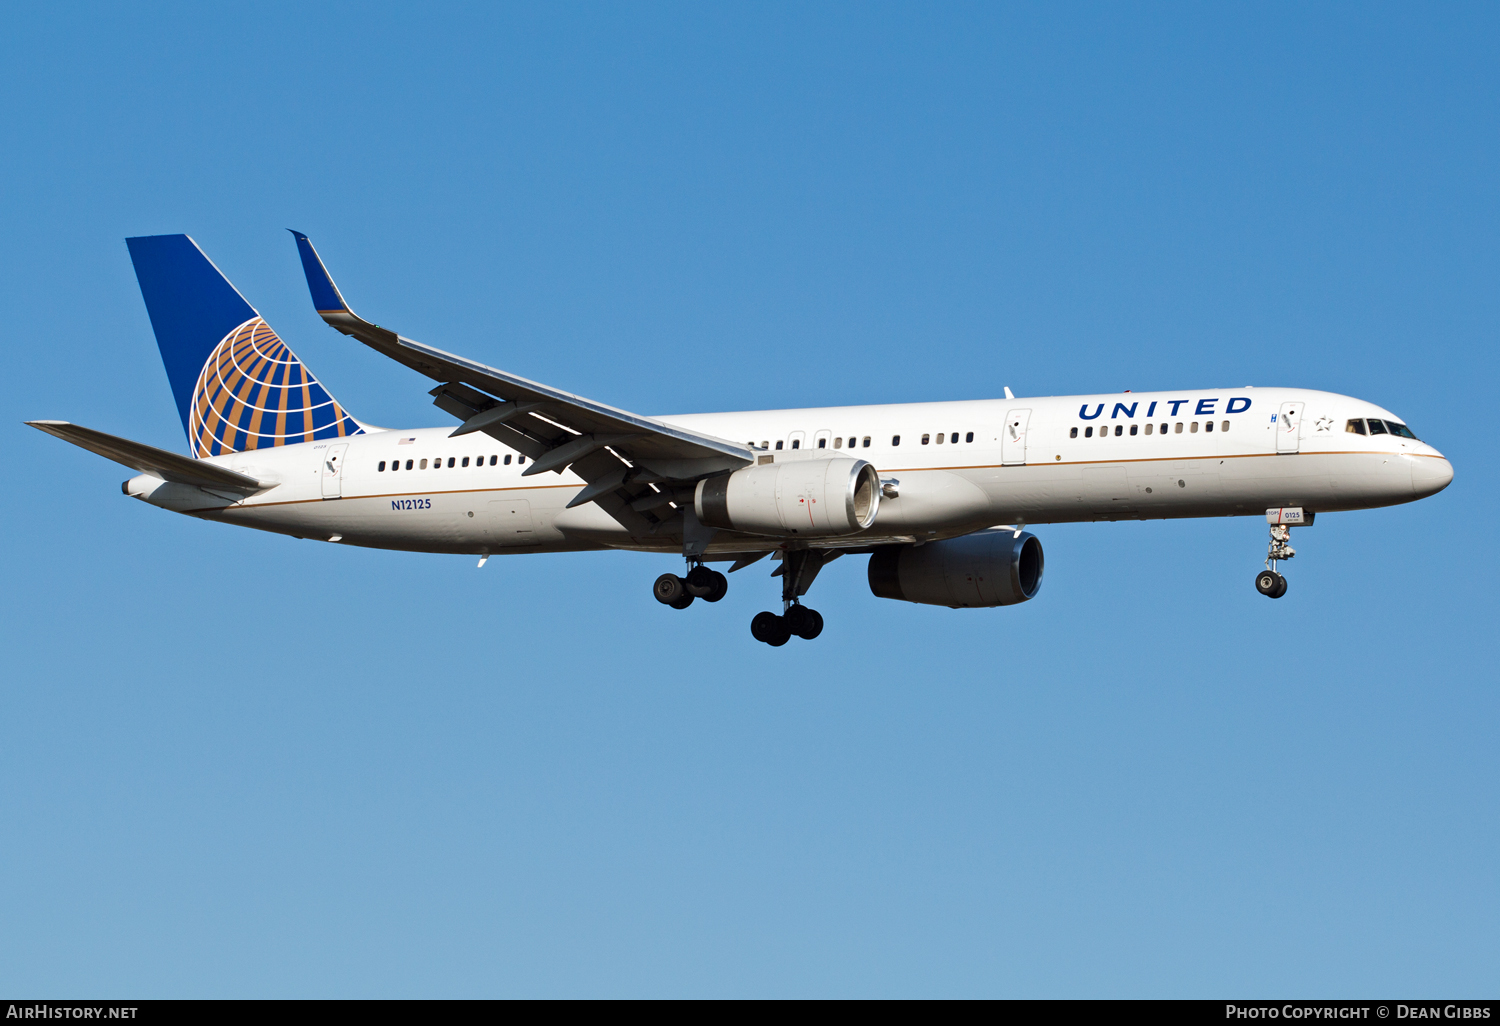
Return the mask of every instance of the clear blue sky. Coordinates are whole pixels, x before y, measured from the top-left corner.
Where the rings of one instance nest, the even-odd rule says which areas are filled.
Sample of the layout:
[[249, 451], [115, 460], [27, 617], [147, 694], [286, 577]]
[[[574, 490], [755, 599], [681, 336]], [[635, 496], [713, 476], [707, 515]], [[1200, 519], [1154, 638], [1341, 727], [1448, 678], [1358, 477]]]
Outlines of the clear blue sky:
[[[463, 996], [531, 995], [1493, 996], [1500, 987], [1496, 524], [1500, 15], [1494, 5], [1336, 5], [156, 5], [10, 5], [0, 16], [0, 328], [5, 335], [4, 675], [0, 690], [0, 991], [24, 995]], [[64, 418], [184, 452], [185, 443], [122, 238], [190, 232], [354, 414], [387, 426], [443, 425], [422, 379], [322, 326], [309, 305], [287, 226], [310, 233], [357, 310], [412, 337], [641, 413], [1176, 388], [1288, 384], [1352, 393], [1394, 409], [1455, 462], [1455, 484], [1417, 506], [1327, 516], [1298, 536], [1289, 596], [1273, 604], [1253, 591], [1266, 531], [1257, 519], [1040, 527], [1049, 569], [1038, 600], [1012, 610], [950, 611], [874, 599], [860, 557], [832, 565], [809, 596], [829, 622], [823, 638], [774, 651], [750, 640], [747, 621], [777, 595], [763, 565], [735, 575], [726, 601], [677, 613], [653, 602], [648, 587], [675, 559], [619, 554], [474, 559], [352, 550], [196, 522], [122, 497], [123, 469], [21, 426], [23, 418]]]

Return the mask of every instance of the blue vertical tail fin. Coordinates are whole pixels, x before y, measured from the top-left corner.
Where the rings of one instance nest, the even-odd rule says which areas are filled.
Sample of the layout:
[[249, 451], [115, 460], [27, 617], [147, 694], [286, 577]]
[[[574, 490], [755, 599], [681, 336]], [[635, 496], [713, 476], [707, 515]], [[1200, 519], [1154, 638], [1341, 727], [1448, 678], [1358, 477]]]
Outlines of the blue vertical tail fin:
[[133, 237], [126, 240], [162, 358], [194, 457], [201, 457], [363, 433], [363, 429], [326, 390], [192, 240], [186, 235]]

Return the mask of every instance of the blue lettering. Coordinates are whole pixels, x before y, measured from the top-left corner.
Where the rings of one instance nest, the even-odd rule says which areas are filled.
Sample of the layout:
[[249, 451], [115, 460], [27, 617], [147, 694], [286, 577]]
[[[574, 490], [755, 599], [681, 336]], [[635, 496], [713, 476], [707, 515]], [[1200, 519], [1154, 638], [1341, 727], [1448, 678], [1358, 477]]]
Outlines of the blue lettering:
[[1214, 406], [1217, 402], [1217, 398], [1211, 399], [1200, 399], [1195, 409], [1195, 415], [1204, 416], [1213, 416], [1215, 413]]
[[1126, 412], [1126, 416], [1133, 419], [1138, 403], [1132, 403], [1128, 408], [1124, 404], [1117, 402], [1113, 408], [1111, 419], [1116, 419], [1122, 410]]
[[1174, 416], [1178, 415], [1178, 408], [1183, 405], [1189, 402], [1191, 400], [1174, 400], [1170, 401], [1167, 401], [1172, 408], [1169, 416]]
[[1148, 408], [1147, 414], [1147, 418], [1150, 418], [1154, 416], [1155, 410], [1157, 405], [1157, 401], [1153, 401]]
[[400, 510], [401, 506], [399, 500], [392, 500], [391, 505], [393, 510]]
[[[1233, 397], [1229, 399], [1225, 414], [1234, 414], [1247, 411], [1251, 405], [1251, 400], [1247, 397]], [[1243, 403], [1243, 406], [1236, 407], [1236, 403]]]
[[1088, 420], [1096, 419], [1101, 416], [1104, 404], [1099, 402], [1098, 407], [1093, 415], [1087, 414], [1087, 405], [1085, 402], [1080, 409], [1080, 418]]

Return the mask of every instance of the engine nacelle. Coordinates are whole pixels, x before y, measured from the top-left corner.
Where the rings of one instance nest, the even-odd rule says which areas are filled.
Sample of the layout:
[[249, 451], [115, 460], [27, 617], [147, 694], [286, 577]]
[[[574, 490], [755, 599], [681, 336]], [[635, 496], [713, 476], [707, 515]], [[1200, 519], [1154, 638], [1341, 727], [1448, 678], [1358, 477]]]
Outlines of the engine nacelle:
[[1043, 548], [1036, 536], [1001, 529], [983, 531], [953, 539], [928, 543], [918, 546], [909, 544], [881, 547], [871, 557], [868, 569], [869, 588], [879, 597], [952, 607], [993, 607], [1019, 603], [1033, 598], [1039, 590], [1044, 568]]
[[882, 488], [875, 468], [865, 460], [840, 457], [828, 459], [803, 459], [757, 465], [698, 482], [694, 495], [694, 510], [700, 522], [708, 526], [759, 535], [811, 537], [849, 535], [868, 528], [876, 518]]

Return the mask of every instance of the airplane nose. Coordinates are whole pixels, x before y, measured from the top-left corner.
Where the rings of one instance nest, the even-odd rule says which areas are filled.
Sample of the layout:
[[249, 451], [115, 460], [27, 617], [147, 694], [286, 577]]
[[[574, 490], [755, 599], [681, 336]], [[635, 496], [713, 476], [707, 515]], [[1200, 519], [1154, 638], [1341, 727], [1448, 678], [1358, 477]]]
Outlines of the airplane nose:
[[1424, 456], [1413, 459], [1411, 468], [1413, 493], [1419, 498], [1432, 495], [1444, 489], [1452, 481], [1454, 474], [1451, 463], [1444, 458], [1437, 456], [1428, 457]]

